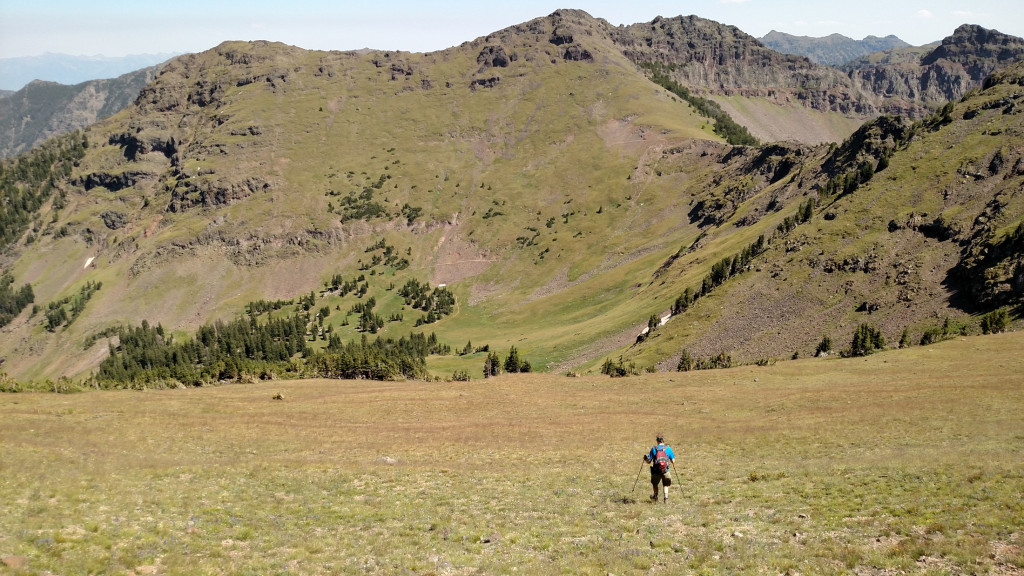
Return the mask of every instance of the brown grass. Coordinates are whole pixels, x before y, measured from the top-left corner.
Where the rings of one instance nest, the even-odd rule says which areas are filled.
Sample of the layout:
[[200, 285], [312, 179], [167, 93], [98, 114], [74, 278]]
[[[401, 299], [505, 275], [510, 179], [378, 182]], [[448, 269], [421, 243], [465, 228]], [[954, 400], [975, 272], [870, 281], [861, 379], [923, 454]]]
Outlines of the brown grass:
[[[807, 360], [719, 371], [655, 374], [625, 379], [523, 375], [464, 383], [298, 381], [184, 390], [92, 392], [72, 395], [10, 394], [0, 396], [0, 555], [24, 558], [28, 567], [11, 573], [377, 573], [548, 573], [846, 573], [869, 574], [979, 573], [1022, 574], [1024, 437], [1021, 333], [966, 339], [852, 360]], [[646, 473], [632, 491], [641, 458], [658, 430], [665, 433], [679, 456], [678, 486], [669, 505], [648, 505]]]

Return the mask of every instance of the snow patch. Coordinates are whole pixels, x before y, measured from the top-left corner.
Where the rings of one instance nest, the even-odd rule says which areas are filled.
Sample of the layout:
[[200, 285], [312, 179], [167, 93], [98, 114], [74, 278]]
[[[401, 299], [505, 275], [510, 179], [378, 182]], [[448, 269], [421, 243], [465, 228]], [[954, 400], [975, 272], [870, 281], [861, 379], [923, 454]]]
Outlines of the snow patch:
[[95, 257], [89, 257], [86, 261], [84, 266], [83, 269], [88, 268], [90, 264], [94, 261]]

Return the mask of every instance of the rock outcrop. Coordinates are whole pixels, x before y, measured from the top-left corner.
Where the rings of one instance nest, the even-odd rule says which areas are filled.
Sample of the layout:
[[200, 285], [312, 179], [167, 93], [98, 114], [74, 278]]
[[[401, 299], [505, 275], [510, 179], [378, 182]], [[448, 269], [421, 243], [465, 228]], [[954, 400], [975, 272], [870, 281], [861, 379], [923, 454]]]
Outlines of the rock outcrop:
[[736, 28], [694, 16], [671, 18], [657, 18], [650, 23], [617, 28], [612, 38], [627, 57], [637, 63], [657, 62], [670, 70], [674, 80], [686, 86], [708, 94], [760, 97], [782, 103], [796, 102], [816, 110], [864, 116], [870, 116], [886, 113], [897, 113], [921, 116], [924, 112], [919, 105], [904, 100], [884, 99], [855, 83], [841, 71], [831, 67], [817, 65], [804, 57], [779, 53], [766, 47], [753, 37]]
[[962, 98], [967, 91], [981, 86], [987, 77], [1024, 57], [1024, 39], [1008, 35], [974, 25], [963, 25], [931, 51], [917, 58], [917, 52], [911, 49], [893, 50], [892, 54], [906, 54], [910, 57], [891, 56], [874, 63], [869, 59], [855, 61], [844, 67], [853, 82], [864, 90], [886, 97], [915, 101], [931, 107]]

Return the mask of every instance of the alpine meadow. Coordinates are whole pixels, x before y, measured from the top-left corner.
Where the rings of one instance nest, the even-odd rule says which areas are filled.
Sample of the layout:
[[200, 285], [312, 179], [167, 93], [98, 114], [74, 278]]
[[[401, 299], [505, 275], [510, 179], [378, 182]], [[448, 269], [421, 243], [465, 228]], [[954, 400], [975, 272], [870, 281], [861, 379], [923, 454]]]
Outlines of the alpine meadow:
[[[1024, 336], [1024, 39], [967, 24], [932, 46], [893, 46], [834, 67], [774, 51], [737, 28], [689, 15], [618, 27], [579, 10], [561, 10], [439, 52], [312, 51], [272, 42], [227, 42], [138, 73], [141, 93], [118, 112], [86, 115], [40, 83], [0, 101], [2, 147], [21, 153], [0, 164], [0, 574], [857, 574], [1024, 574]], [[670, 499], [652, 504], [645, 454], [662, 432], [677, 456]], [[36, 133], [42, 118], [57, 118], [64, 130]], [[828, 61], [828, 43], [816, 43], [815, 60]]]

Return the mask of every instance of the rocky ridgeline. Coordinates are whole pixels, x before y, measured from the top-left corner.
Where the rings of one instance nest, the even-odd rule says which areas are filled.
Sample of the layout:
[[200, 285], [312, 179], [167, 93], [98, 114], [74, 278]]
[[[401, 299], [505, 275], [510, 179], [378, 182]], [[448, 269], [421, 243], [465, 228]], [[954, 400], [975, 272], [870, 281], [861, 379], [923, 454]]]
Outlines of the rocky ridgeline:
[[628, 58], [636, 63], [655, 62], [668, 66], [677, 82], [705, 93], [765, 98], [780, 103], [798, 103], [813, 109], [868, 117], [884, 113], [895, 113], [918, 116], [925, 112], [916, 102], [899, 99], [884, 99], [854, 82], [843, 72], [832, 67], [815, 65], [805, 57], [780, 53], [766, 47], [755, 38], [736, 28], [694, 16], [669, 18], [657, 18], [651, 23], [633, 25], [615, 30], [614, 40]]
[[893, 50], [894, 54], [907, 53], [910, 58], [887, 58], [876, 64], [869, 59], [856, 60], [844, 67], [852, 80], [864, 90], [887, 97], [919, 102], [934, 108], [947, 101], [960, 99], [970, 90], [981, 86], [987, 77], [1024, 57], [1024, 39], [973, 25], [962, 25], [937, 47], [919, 58], [913, 50]]
[[815, 64], [805, 57], [777, 52], [736, 28], [694, 16], [656, 19], [652, 22], [616, 28], [610, 34], [627, 58], [637, 63], [657, 62], [670, 68], [676, 81], [699, 92], [765, 98], [782, 103], [797, 102], [813, 109], [865, 116], [892, 113], [920, 118], [947, 101], [961, 98], [970, 89], [980, 87], [987, 76], [1024, 57], [1024, 39], [972, 25], [961, 26], [937, 47], [920, 57], [918, 48], [900, 48], [892, 51], [895, 56], [888, 58], [865, 57], [851, 63], [842, 70]]

